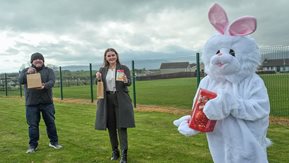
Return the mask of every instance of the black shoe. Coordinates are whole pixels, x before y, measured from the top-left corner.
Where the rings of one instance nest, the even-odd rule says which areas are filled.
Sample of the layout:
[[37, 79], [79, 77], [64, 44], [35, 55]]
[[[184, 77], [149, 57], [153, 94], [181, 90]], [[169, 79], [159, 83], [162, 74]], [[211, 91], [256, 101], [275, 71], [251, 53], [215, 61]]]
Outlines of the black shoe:
[[117, 149], [112, 151], [112, 155], [111, 160], [118, 160], [118, 159], [120, 155], [119, 150]]
[[127, 163], [127, 150], [123, 150], [122, 153], [122, 154], [121, 158], [120, 163]]

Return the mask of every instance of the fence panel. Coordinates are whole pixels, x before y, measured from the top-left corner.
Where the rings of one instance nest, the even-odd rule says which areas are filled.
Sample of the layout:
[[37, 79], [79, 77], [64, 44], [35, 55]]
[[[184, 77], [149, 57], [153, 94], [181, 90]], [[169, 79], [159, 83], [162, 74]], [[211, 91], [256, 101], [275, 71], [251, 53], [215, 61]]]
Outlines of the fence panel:
[[0, 74], [0, 96], [20, 96], [20, 86], [18, 80], [18, 73], [2, 73], [4, 74]]
[[[138, 104], [157, 105], [177, 107], [191, 109], [192, 99], [195, 93], [197, 86], [196, 71], [182, 72], [164, 74], [158, 69], [153, 69], [149, 70], [143, 69], [135, 69], [130, 72], [135, 72], [136, 84], [136, 96]], [[282, 66], [270, 67], [265, 71], [260, 66], [259, 76], [263, 79], [268, 90], [271, 108], [271, 115], [282, 116], [289, 116], [289, 72], [287, 71], [287, 59], [289, 59], [288, 46], [277, 46], [275, 47], [267, 47], [261, 49], [262, 59], [283, 59]], [[74, 98], [91, 99], [91, 89], [90, 84], [91, 80], [94, 80], [96, 70], [92, 70], [92, 76], [90, 76], [90, 69], [88, 64], [87, 66], [87, 70], [77, 71], [62, 70], [63, 92], [64, 98]], [[12, 73], [4, 74], [0, 74], [0, 96], [6, 96], [6, 91], [8, 96], [20, 96], [20, 86], [18, 83], [18, 73]], [[56, 77], [56, 81], [54, 89], [54, 97], [59, 98], [61, 97], [60, 81], [60, 74], [59, 70], [55, 70]], [[130, 87], [130, 94], [133, 98], [133, 87]], [[95, 83], [92, 90], [96, 91]], [[201, 77], [205, 74], [201, 71]]]

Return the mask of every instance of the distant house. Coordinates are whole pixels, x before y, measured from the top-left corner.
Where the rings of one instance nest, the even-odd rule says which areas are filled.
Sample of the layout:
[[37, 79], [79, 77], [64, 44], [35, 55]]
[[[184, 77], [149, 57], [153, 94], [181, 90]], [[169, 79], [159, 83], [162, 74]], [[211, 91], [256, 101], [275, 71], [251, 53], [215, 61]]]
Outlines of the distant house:
[[[197, 68], [197, 64], [191, 64], [192, 70], [194, 72], [196, 72]], [[204, 64], [202, 63], [200, 63], [200, 72], [204, 72]]]
[[160, 69], [160, 73], [163, 74], [173, 73], [180, 72], [192, 72], [191, 66], [190, 66], [189, 62], [171, 62], [169, 63], [161, 63]]
[[289, 58], [285, 58], [287, 59], [264, 59], [264, 62], [263, 60], [262, 67], [261, 65], [263, 71], [271, 71], [282, 72], [289, 71]]

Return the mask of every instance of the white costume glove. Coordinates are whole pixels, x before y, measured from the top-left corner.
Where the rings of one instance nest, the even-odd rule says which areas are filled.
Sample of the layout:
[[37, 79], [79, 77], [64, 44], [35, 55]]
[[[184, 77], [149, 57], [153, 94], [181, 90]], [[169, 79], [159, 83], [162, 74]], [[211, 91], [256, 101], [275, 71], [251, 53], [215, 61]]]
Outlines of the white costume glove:
[[204, 112], [208, 119], [213, 120], [219, 120], [223, 119], [228, 116], [231, 112], [232, 110], [237, 109], [238, 105], [237, 101], [232, 94], [229, 93], [223, 90], [221, 90], [218, 94], [216, 98], [210, 100], [205, 104], [203, 112]]
[[177, 125], [178, 129], [178, 130], [182, 135], [187, 136], [191, 136], [195, 135], [199, 133], [200, 132], [193, 129], [192, 130], [189, 126], [189, 121], [191, 117], [190, 115], [185, 115], [187, 116], [184, 116], [178, 119], [173, 122], [176, 127]]
[[174, 121], [173, 120], [173, 124], [177, 127], [181, 126], [180, 125], [183, 121], [187, 121], [190, 120], [191, 116], [189, 115], [185, 115], [187, 116], [184, 116]]
[[178, 130], [182, 135], [187, 136], [191, 136], [195, 135], [199, 133], [200, 132], [190, 128], [189, 125], [188, 121], [183, 121], [178, 128]]

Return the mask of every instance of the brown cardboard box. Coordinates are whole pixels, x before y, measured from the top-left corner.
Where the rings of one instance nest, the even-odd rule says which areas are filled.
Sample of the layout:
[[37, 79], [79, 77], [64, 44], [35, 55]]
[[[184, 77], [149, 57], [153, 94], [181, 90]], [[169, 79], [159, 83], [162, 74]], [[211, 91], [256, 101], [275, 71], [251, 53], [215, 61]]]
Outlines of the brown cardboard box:
[[40, 73], [36, 73], [34, 74], [27, 74], [27, 88], [40, 88], [42, 85], [41, 77]]

